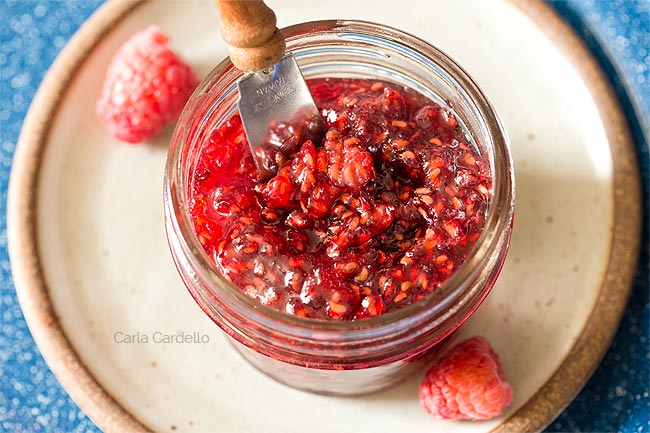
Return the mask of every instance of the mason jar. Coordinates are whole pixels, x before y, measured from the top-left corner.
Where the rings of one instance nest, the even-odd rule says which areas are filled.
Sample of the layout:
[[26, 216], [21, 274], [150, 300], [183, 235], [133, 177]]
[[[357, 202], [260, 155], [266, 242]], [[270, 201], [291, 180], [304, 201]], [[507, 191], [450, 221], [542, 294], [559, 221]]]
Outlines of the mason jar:
[[452, 59], [429, 43], [396, 29], [368, 22], [340, 20], [331, 20], [299, 24], [284, 29], [288, 51], [294, 54], [306, 79], [332, 77], [375, 79], [409, 87], [452, 111], [469, 133], [477, 150], [489, 163], [492, 179], [489, 203], [483, 230], [464, 262], [443, 284], [427, 297], [406, 307], [371, 318], [355, 321], [327, 321], [292, 316], [263, 305], [222, 277], [202, 247], [194, 231], [189, 209], [191, 176], [202, 144], [212, 131], [237, 112], [237, 82], [243, 75], [226, 59], [207, 76], [187, 104], [176, 127], [169, 152], [164, 183], [165, 222], [169, 244], [178, 271], [188, 290], [201, 308], [230, 338], [234, 347], [252, 364], [267, 375], [290, 386], [313, 392], [338, 395], [362, 394], [380, 390], [423, 368], [445, 340], [471, 316], [491, 290], [505, 260], [511, 234], [514, 206], [514, 177], [507, 137], [495, 110], [474, 80]]

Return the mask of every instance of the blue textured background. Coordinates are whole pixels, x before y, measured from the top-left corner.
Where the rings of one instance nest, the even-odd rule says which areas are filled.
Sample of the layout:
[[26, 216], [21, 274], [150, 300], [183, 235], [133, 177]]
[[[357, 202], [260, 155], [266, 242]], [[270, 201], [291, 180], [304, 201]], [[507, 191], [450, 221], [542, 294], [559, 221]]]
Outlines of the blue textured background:
[[[22, 1], [0, 0], [0, 316], [0, 432], [100, 432], [61, 387], [48, 368], [35, 345], [18, 305], [11, 277], [6, 247], [6, 200], [7, 184], [16, 142], [28, 107], [45, 73], [57, 55], [80, 25], [103, 1], [97, 0], [50, 1]], [[644, 209], [643, 249], [632, 298], [614, 343], [597, 371], [584, 389], [562, 415], [549, 426], [547, 432], [650, 432], [649, 319], [650, 292], [648, 244], [648, 217], [650, 213], [648, 195], [650, 168], [648, 148], [648, 122], [650, 112], [650, 0], [616, 0], [564, 0], [551, 3], [574, 27], [591, 47], [611, 79], [626, 111], [635, 139], [643, 177]]]

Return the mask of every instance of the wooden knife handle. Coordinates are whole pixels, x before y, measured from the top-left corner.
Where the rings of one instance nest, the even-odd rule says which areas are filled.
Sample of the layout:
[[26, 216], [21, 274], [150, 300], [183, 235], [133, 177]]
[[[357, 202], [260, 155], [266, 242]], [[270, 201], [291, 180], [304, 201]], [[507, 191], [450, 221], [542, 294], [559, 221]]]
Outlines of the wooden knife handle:
[[220, 13], [222, 24], [221, 34], [224, 40], [229, 46], [229, 55], [234, 66], [245, 71], [257, 71], [273, 65], [283, 56], [286, 48], [284, 38], [276, 27], [276, 17], [273, 11], [261, 0], [215, 0]]

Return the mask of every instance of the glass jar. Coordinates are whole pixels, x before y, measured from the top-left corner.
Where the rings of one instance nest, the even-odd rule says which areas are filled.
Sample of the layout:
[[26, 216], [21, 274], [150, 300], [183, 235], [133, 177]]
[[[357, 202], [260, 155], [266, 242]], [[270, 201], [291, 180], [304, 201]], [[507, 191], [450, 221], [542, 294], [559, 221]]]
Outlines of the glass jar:
[[380, 316], [357, 321], [324, 321], [297, 317], [271, 309], [248, 297], [219, 274], [197, 239], [189, 214], [190, 177], [202, 144], [208, 134], [236, 112], [237, 80], [243, 75], [226, 59], [208, 75], [187, 104], [174, 133], [166, 169], [164, 192], [166, 230], [172, 254], [183, 281], [202, 310], [231, 337], [234, 345], [250, 363], [277, 380], [294, 387], [314, 392], [341, 395], [361, 394], [379, 390], [422, 368], [443, 340], [456, 330], [478, 307], [492, 288], [504, 262], [510, 239], [514, 206], [514, 177], [506, 135], [494, 109], [472, 78], [448, 56], [422, 40], [398, 30], [367, 22], [331, 20], [300, 24], [284, 29], [288, 50], [294, 54], [306, 78], [331, 77], [351, 77], [383, 80], [406, 86], [453, 110], [457, 118], [470, 133], [481, 155], [489, 159], [492, 175], [491, 199], [483, 231], [466, 260], [449, 279], [428, 297], [416, 303]]

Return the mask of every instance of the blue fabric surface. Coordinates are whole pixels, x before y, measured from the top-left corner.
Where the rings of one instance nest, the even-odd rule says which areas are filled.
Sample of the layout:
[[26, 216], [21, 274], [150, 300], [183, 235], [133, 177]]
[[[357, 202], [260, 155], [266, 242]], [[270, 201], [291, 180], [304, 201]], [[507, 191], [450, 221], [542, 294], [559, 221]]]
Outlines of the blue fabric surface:
[[[14, 149], [26, 111], [45, 73], [57, 55], [78, 27], [103, 1], [97, 0], [50, 1], [45, 0], [29, 1], [0, 0], [0, 317], [0, 432], [100, 432], [61, 387], [48, 368], [35, 345], [20, 310], [11, 278], [6, 246], [6, 203], [7, 185]], [[599, 368], [585, 388], [561, 416], [548, 427], [547, 432], [650, 432], [649, 321], [650, 292], [648, 247], [649, 185], [650, 168], [647, 121], [650, 116], [650, 4], [647, 0], [631, 1], [562, 0], [551, 3], [569, 21], [591, 46], [618, 91], [634, 132], [643, 179], [644, 193], [644, 245], [631, 302], [615, 341]]]

